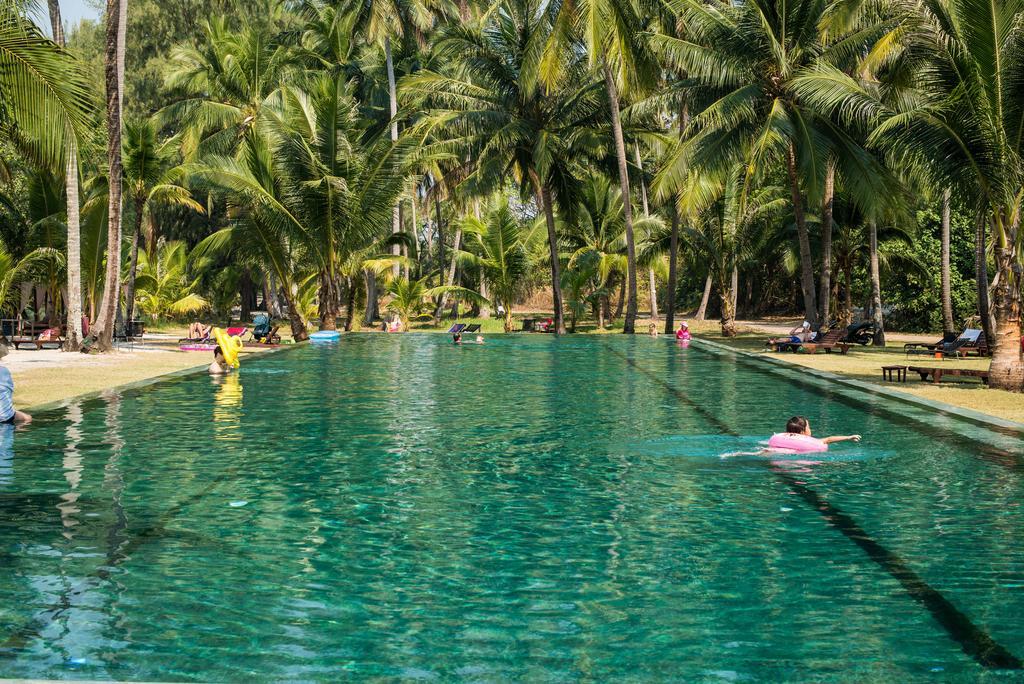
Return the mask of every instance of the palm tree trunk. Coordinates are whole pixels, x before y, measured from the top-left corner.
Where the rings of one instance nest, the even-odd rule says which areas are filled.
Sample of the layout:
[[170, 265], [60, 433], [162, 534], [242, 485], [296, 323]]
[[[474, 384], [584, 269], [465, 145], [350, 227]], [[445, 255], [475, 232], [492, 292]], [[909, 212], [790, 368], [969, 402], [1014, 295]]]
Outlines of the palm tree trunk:
[[805, 310], [804, 314], [805, 320], [813, 322], [817, 320], [817, 309], [812, 260], [809, 237], [799, 183], [796, 163], [795, 150], [792, 144], [787, 148], [787, 171], [789, 178], [793, 211], [798, 233], [799, 249], [802, 275], [801, 284]]
[[[65, 351], [78, 351], [82, 340], [82, 310], [79, 197], [77, 151], [76, 143], [72, 140], [69, 145], [65, 177], [67, 202], [67, 293], [65, 299], [66, 320]], [[65, 47], [65, 40], [60, 9], [59, 0], [48, 0], [48, 5], [54, 42], [61, 47]]]
[[943, 195], [941, 230], [941, 289], [943, 324], [944, 332], [953, 331], [955, 325], [951, 297], [950, 234], [951, 192], [950, 188], [945, 188]]
[[609, 100], [613, 136], [615, 144], [623, 205], [627, 254], [627, 275], [626, 282], [627, 296], [626, 315], [623, 332], [629, 334], [634, 333], [637, 314], [637, 286], [635, 245], [630, 190], [626, 152], [620, 117], [618, 93], [614, 76], [606, 59], [601, 59]]
[[612, 320], [617, 320], [622, 316], [625, 305], [627, 286], [624, 278], [619, 284], [618, 297], [615, 311]]
[[[462, 235], [462, 228], [461, 223], [457, 223], [454, 238], [453, 250], [445, 284], [446, 286], [451, 287], [454, 283], [456, 278], [457, 262], [457, 257]], [[442, 315], [447, 302], [448, 297], [447, 293], [442, 293], [434, 316], [435, 320], [439, 321]], [[453, 317], [457, 317], [457, 303], [454, 310]]]
[[873, 218], [869, 223], [869, 235], [870, 269], [872, 304], [872, 319], [877, 329], [872, 344], [876, 346], [885, 346], [884, 319], [882, 309], [880, 286], [880, 275], [878, 251], [877, 224]]
[[[389, 110], [391, 122], [390, 129], [391, 139], [394, 144], [398, 139], [397, 102], [396, 82], [390, 37], [386, 37], [384, 42], [389, 101]], [[392, 212], [392, 234], [401, 232], [400, 202], [396, 202]], [[400, 246], [396, 244], [391, 247], [392, 254], [396, 256], [400, 254]], [[393, 266], [393, 274], [396, 278], [399, 273], [399, 267], [397, 263]]]
[[104, 288], [97, 325], [93, 335], [97, 342], [97, 350], [107, 351], [112, 348], [115, 317], [118, 309], [120, 291], [122, 180], [121, 137], [125, 47], [125, 34], [127, 14], [127, 0], [107, 0], [106, 11], [105, 75], [107, 97], [108, 169], [108, 232], [107, 263]]
[[[645, 217], [650, 215], [647, 190], [643, 174], [643, 168], [639, 145], [634, 144], [635, 160], [640, 173], [641, 201], [642, 206]], [[658, 317], [656, 282], [653, 266], [648, 268], [649, 284], [649, 299], [652, 321], [656, 321]]]
[[736, 335], [735, 314], [735, 290], [732, 288], [720, 288], [721, 312], [721, 318], [720, 322], [721, 330], [722, 337], [733, 337]]
[[731, 282], [730, 286], [731, 292], [731, 301], [732, 317], [735, 318], [737, 307], [739, 284], [738, 266], [734, 262], [730, 276]]
[[295, 342], [300, 342], [309, 339], [306, 321], [303, 317], [299, 306], [297, 294], [297, 287], [293, 284], [289, 283], [286, 287], [282, 288], [284, 292], [286, 306], [288, 307], [288, 314], [292, 337]]
[[331, 273], [325, 269], [320, 272], [319, 299], [318, 313], [320, 320], [319, 329], [324, 330], [336, 330], [340, 303], [340, 293], [338, 289], [338, 279]]
[[982, 328], [988, 341], [994, 339], [994, 332], [992, 324], [989, 296], [989, 281], [987, 263], [987, 238], [984, 217], [979, 217], [976, 222], [975, 262], [976, 278], [976, 285], [978, 300], [978, 310]]
[[443, 266], [445, 262], [445, 241], [440, 201], [439, 197], [435, 195], [435, 208], [438, 237], [438, 247], [439, 251], [438, 262], [438, 285], [441, 285], [443, 281]]
[[1015, 392], [1024, 391], [1024, 360], [1021, 355], [1021, 297], [1020, 264], [1013, 241], [1009, 236], [1017, 233], [1019, 226], [1008, 227], [1006, 217], [1000, 212], [991, 217], [994, 235], [994, 253], [996, 265], [996, 275], [993, 287], [994, 336], [987, 338], [992, 351], [992, 360], [990, 366], [990, 386]]
[[823, 197], [821, 222], [822, 234], [821, 242], [822, 256], [822, 264], [819, 301], [820, 311], [819, 317], [817, 322], [820, 327], [828, 324], [830, 316], [831, 293], [832, 287], [832, 244], [835, 167], [834, 162], [830, 160], [827, 164]]
[[139, 246], [145, 198], [137, 198], [134, 207], [136, 212], [132, 237], [128, 275], [125, 284], [125, 319], [126, 325], [131, 326], [134, 314], [135, 281], [137, 273]]
[[376, 276], [373, 271], [367, 270], [363, 272], [366, 291], [366, 302], [364, 314], [364, 326], [372, 327], [377, 315], [377, 289]]
[[671, 334], [674, 328], [675, 296], [677, 281], [678, 240], [680, 223], [678, 212], [673, 205], [672, 210], [672, 220], [670, 241], [669, 268], [666, 298], [665, 334]]
[[701, 302], [695, 316], [695, 320], [704, 321], [706, 317], [706, 313], [712, 287], [713, 281], [712, 275], [709, 273], [706, 278]]
[[540, 179], [532, 169], [530, 173], [535, 190], [537, 203], [544, 213], [545, 217], [548, 236], [549, 254], [555, 327], [555, 333], [559, 335], [566, 334], [563, 311], [563, 303], [560, 279], [560, 266], [558, 256], [557, 236], [550, 190], [541, 184]]

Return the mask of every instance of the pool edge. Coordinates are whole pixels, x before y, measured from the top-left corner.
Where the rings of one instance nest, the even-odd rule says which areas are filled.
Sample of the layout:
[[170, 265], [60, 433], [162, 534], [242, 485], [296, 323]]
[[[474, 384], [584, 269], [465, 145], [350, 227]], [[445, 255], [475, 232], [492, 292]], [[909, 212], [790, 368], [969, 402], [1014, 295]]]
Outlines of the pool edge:
[[887, 398], [929, 409], [937, 410], [983, 427], [1017, 431], [1019, 437], [1024, 438], [1024, 423], [1020, 423], [970, 409], [943, 402], [926, 399], [881, 386], [850, 378], [837, 374], [791, 363], [784, 360], [735, 348], [728, 345], [701, 338], [693, 338], [696, 342], [722, 351], [726, 351], [781, 368], [813, 376], [817, 378], [873, 394], [881, 395]]
[[[79, 394], [52, 401], [25, 407], [23, 410], [31, 414], [44, 413], [64, 408], [73, 403], [82, 402], [101, 397], [112, 392], [122, 392], [140, 388], [195, 374], [208, 369], [210, 363], [204, 363], [199, 365], [167, 372], [139, 380]], [[277, 354], [292, 349], [300, 347], [305, 343], [301, 342], [275, 348], [267, 349], [254, 353], [253, 361]]]

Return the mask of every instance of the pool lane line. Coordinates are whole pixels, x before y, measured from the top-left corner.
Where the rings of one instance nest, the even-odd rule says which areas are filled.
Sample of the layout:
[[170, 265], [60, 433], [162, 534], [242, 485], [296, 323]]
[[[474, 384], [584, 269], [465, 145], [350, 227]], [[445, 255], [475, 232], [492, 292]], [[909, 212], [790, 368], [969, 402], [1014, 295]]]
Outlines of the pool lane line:
[[818, 511], [826, 521], [864, 551], [868, 557], [884, 569], [901, 584], [907, 593], [926, 608], [937, 622], [960, 644], [963, 651], [983, 666], [989, 668], [1016, 670], [1024, 669], [1024, 663], [976, 625], [953, 604], [909, 567], [904, 560], [874, 539], [849, 515], [830, 503], [815, 491], [789, 474], [773, 470], [776, 476], [793, 490], [811, 507]]
[[[909, 567], [903, 559], [876, 540], [849, 515], [833, 505], [809, 486], [772, 466], [768, 460], [765, 464], [778, 480], [794, 491], [812, 508], [824, 517], [827, 522], [860, 548], [869, 558], [898, 581], [913, 599], [924, 606], [952, 639], [958, 643], [965, 654], [970, 656], [980, 665], [987, 668], [1014, 670], [1024, 669], [1024, 663], [975, 624], [951, 602]], [[626, 355], [608, 345], [609, 351], [626, 361], [628, 365], [653, 380], [729, 435], [739, 437], [739, 433], [717, 416], [695, 402], [656, 373], [642, 367]]]
[[[238, 466], [225, 470], [222, 476], [215, 479], [200, 491], [173, 505], [157, 518], [154, 523], [139, 530], [123, 543], [108, 550], [105, 564], [98, 566], [81, 580], [76, 587], [60, 594], [60, 601], [35, 613], [19, 628], [9, 633], [0, 644], [0, 660], [11, 659], [18, 656], [17, 650], [24, 647], [32, 638], [42, 638], [38, 625], [43, 626], [49, 625], [66, 611], [77, 606], [72, 605], [70, 599], [80, 595], [91, 588], [94, 580], [108, 581], [113, 577], [112, 569], [131, 558], [131, 554], [147, 542], [166, 537], [167, 524], [188, 506], [197, 502], [208, 495], [229, 477], [237, 472]], [[250, 556], [246, 552], [232, 551], [237, 555]], [[249, 558], [255, 563], [255, 558]]]

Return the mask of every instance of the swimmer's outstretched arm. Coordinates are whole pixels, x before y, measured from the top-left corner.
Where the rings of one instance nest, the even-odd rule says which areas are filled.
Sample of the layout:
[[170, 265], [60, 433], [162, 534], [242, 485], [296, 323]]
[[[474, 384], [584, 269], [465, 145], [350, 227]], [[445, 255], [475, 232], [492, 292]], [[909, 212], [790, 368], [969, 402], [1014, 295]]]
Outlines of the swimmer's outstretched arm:
[[861, 435], [850, 435], [848, 436], [832, 436], [824, 438], [820, 440], [826, 444], [830, 444], [839, 442], [850, 441], [859, 442], [861, 439]]

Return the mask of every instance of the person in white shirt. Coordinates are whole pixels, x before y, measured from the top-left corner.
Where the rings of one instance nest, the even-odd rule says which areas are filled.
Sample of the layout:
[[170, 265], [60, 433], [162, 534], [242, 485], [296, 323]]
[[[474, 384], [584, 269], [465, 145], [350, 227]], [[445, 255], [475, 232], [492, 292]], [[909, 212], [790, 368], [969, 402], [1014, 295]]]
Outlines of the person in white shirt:
[[[0, 423], [7, 424], [28, 424], [32, 419], [30, 415], [15, 409], [13, 405], [14, 384], [12, 376], [8, 368], [0, 364]], [[0, 344], [0, 359], [6, 356], [9, 350], [6, 345]]]

